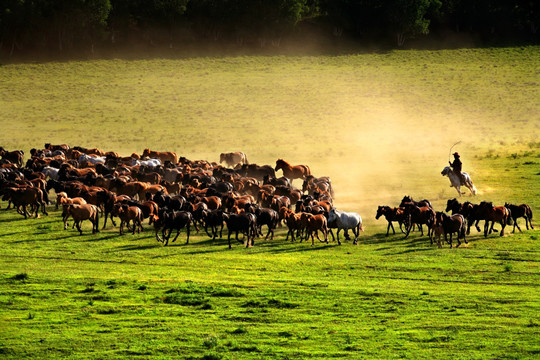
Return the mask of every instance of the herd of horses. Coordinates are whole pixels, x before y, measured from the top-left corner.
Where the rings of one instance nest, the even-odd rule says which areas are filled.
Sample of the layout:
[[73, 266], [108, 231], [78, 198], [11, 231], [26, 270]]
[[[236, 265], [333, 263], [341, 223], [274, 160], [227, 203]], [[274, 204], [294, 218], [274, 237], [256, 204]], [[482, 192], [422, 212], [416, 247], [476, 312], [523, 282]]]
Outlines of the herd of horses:
[[[526, 230], [533, 229], [532, 220], [532, 210], [527, 204], [515, 205], [507, 203], [503, 206], [494, 206], [492, 202], [483, 201], [478, 204], [474, 204], [468, 201], [461, 203], [455, 198], [448, 200], [445, 212], [435, 211], [428, 200], [415, 201], [409, 196], [405, 196], [398, 207], [378, 206], [376, 220], [383, 216], [388, 220], [387, 237], [391, 228], [396, 233], [392, 223], [397, 222], [406, 239], [412, 230], [418, 227], [423, 237], [423, 224], [427, 227], [428, 235], [432, 245], [435, 238], [439, 247], [442, 247], [441, 239], [443, 235], [446, 242], [452, 247], [452, 235], [457, 233], [457, 247], [461, 244], [460, 238], [467, 244], [466, 235], [470, 235], [470, 228], [474, 225], [478, 232], [482, 232], [478, 223], [484, 219], [484, 236], [499, 231], [493, 227], [498, 222], [501, 226], [500, 236], [504, 235], [506, 225], [514, 225], [513, 232], [514, 234], [516, 226], [520, 232], [522, 231], [517, 222], [518, 218], [525, 218]], [[451, 216], [445, 213], [451, 211]]]
[[[46, 206], [51, 204], [50, 191], [54, 189], [57, 209], [61, 208], [64, 229], [68, 230], [68, 219], [73, 218], [73, 225], [82, 236], [81, 223], [86, 220], [92, 222], [92, 233], [100, 232], [100, 217], [103, 221], [102, 230], [107, 226], [107, 221], [116, 226], [115, 218], [120, 219], [119, 233], [123, 234], [125, 229], [132, 233], [143, 231], [143, 221], [147, 219], [154, 229], [156, 239], [167, 246], [174, 231], [172, 242], [176, 241], [181, 230], [185, 229], [188, 244], [192, 225], [198, 233], [202, 228], [211, 239], [222, 238], [223, 228], [227, 226], [229, 249], [232, 236], [246, 246], [253, 246], [256, 237], [264, 236], [262, 228], [267, 227], [266, 239], [273, 239], [275, 229], [283, 224], [287, 227], [286, 240], [310, 241], [313, 247], [316, 238], [321, 242], [329, 243], [329, 235], [341, 245], [339, 233], [342, 229], [347, 240], [351, 231], [356, 245], [363, 226], [361, 217], [358, 213], [338, 211], [333, 204], [334, 191], [329, 176], [315, 177], [307, 165], [293, 165], [282, 159], [277, 160], [275, 166], [251, 164], [243, 152], [221, 153], [219, 163], [204, 160], [192, 161], [173, 152], [163, 152], [146, 149], [140, 155], [135, 153], [124, 157], [115, 152], [109, 152], [77, 146], [45, 144], [44, 149], [31, 149], [29, 158], [23, 166], [24, 153], [18, 150], [10, 151], [0, 148], [0, 196], [21, 215], [38, 217], [40, 211], [47, 216]], [[452, 234], [457, 233], [458, 247], [473, 223], [479, 231], [478, 221], [485, 220], [484, 236], [493, 230], [494, 222], [501, 223], [501, 236], [507, 224], [517, 226], [516, 218], [525, 217], [527, 230], [533, 214], [527, 205], [496, 207], [486, 201], [476, 205], [466, 202], [462, 204], [455, 199], [449, 200], [446, 212], [452, 211], [452, 215], [435, 211], [428, 200], [417, 201], [405, 196], [399, 207], [379, 206], [376, 217], [384, 216], [388, 220], [387, 236], [391, 228], [396, 233], [392, 223], [397, 222], [406, 237], [417, 228], [423, 236], [423, 225], [427, 226], [431, 244], [436, 236], [439, 247], [442, 234], [452, 247]], [[295, 179], [302, 182], [301, 189], [292, 185]], [[276, 172], [281, 170], [283, 176], [277, 177]]]

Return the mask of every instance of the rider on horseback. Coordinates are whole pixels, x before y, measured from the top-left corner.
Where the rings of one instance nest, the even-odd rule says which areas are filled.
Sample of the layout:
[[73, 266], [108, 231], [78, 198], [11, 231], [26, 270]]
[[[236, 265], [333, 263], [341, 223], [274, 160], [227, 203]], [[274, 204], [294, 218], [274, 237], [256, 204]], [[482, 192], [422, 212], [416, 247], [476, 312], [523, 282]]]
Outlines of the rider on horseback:
[[462, 163], [460, 160], [460, 156], [456, 151], [453, 155], [454, 157], [454, 161], [449, 163], [452, 168], [454, 173], [457, 175], [460, 180], [462, 185], [466, 184], [466, 180], [462, 173]]

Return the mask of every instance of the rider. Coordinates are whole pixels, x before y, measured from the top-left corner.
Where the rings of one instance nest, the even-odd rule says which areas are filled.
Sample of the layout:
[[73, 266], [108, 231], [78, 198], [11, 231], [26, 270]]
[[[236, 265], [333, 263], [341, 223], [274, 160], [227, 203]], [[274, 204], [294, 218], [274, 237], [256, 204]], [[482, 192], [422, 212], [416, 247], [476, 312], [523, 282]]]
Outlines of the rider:
[[464, 177], [461, 171], [462, 169], [462, 163], [460, 160], [460, 155], [456, 152], [452, 155], [454, 156], [454, 160], [453, 163], [449, 162], [450, 166], [452, 167], [453, 171], [458, 177], [463, 184], [466, 182]]

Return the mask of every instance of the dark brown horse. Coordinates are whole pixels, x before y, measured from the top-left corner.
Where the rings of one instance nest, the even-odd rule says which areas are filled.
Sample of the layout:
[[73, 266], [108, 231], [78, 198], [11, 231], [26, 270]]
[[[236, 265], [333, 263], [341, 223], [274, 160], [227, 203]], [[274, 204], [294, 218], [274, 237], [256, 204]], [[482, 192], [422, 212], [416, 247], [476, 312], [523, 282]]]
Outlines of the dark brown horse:
[[23, 165], [23, 160], [24, 152], [21, 150], [10, 151], [6, 151], [3, 147], [0, 147], [0, 155], [3, 159], [7, 160], [12, 163], [18, 165], [16, 166], [22, 167]]
[[282, 159], [278, 159], [276, 162], [275, 171], [282, 170], [284, 176], [290, 180], [299, 179], [304, 179], [311, 174], [310, 168], [306, 165], [294, 165], [294, 166], [290, 164], [286, 161]]
[[[493, 226], [495, 222], [501, 223], [502, 228], [500, 233], [500, 237], [504, 235], [504, 229], [506, 225], [512, 225], [513, 221], [511, 216], [511, 212], [507, 207], [501, 206], [496, 207], [490, 202], [483, 201], [479, 204], [477, 212], [477, 216], [481, 217], [485, 219], [484, 232], [484, 236], [487, 237], [489, 229], [489, 234], [493, 230]], [[492, 222], [490, 230], [489, 227], [489, 222]]]
[[378, 206], [376, 217], [377, 221], [381, 216], [384, 216], [388, 222], [387, 231], [386, 237], [389, 235], [389, 229], [392, 228], [394, 234], [396, 233], [392, 222], [398, 222], [401, 232], [406, 233], [403, 230], [402, 225], [405, 220], [405, 209], [400, 207], [398, 208], [393, 208], [389, 206]]
[[530, 207], [526, 204], [516, 205], [505, 203], [505, 207], [511, 211], [511, 215], [514, 225], [512, 233], [514, 234], [516, 226], [521, 233], [522, 231], [517, 223], [517, 219], [521, 217], [525, 218], [527, 231], [529, 229], [529, 223], [532, 230], [533, 229], [532, 220], [532, 211]]
[[432, 207], [431, 203], [427, 200], [426, 199], [418, 201], [413, 200], [412, 197], [408, 196], [404, 196], [399, 206], [402, 207], [406, 205], [404, 204], [412, 204], [418, 207], [424, 207], [426, 206], [432, 208]]
[[[436, 225], [442, 225], [445, 241], [450, 244], [450, 247], [452, 247], [452, 234], [457, 232], [457, 241], [458, 243], [456, 247], [458, 247], [461, 245], [460, 238], [461, 237], [467, 245], [466, 237], [465, 239], [466, 227], [466, 221], [463, 215], [459, 214], [455, 214], [450, 216], [442, 212], [437, 212], [435, 217], [436, 221]], [[448, 241], [447, 235], [450, 234], [450, 240]], [[440, 241], [438, 241], [439, 246], [440, 248]]]
[[431, 243], [432, 241], [430, 234], [432, 225], [434, 224], [435, 218], [435, 212], [432, 207], [427, 206], [419, 207], [413, 204], [407, 203], [406, 202], [405, 206], [405, 220], [407, 232], [405, 238], [409, 236], [410, 232], [415, 224], [419, 225], [421, 232], [421, 236], [424, 236], [423, 231], [422, 224], [426, 224], [428, 231], [428, 236], [430, 236]]
[[[21, 215], [24, 215], [25, 219], [35, 210], [35, 216], [37, 219], [40, 207], [44, 215], [48, 215], [48, 214], [45, 208], [45, 203], [42, 189], [34, 187], [19, 188], [11, 187], [7, 187], [2, 190], [3, 194], [2, 201], [11, 201]], [[31, 205], [31, 209], [30, 214], [27, 210], [27, 205]]]

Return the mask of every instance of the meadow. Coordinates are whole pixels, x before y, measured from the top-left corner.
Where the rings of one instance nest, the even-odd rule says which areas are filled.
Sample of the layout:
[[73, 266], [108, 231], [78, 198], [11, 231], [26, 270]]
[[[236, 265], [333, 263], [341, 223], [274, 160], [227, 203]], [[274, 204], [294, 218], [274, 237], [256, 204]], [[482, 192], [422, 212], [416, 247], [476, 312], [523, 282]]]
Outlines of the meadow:
[[87, 223], [84, 236], [63, 230], [59, 212], [51, 210], [50, 216], [26, 220], [0, 203], [0, 355], [4, 358], [96, 358], [285, 359], [290, 358], [525, 359], [538, 357], [540, 328], [539, 262], [538, 230], [525, 231], [523, 219], [519, 222], [525, 232], [485, 238], [473, 229], [467, 246], [438, 249], [417, 233], [404, 240], [402, 233], [385, 237], [386, 221], [374, 219], [377, 205], [397, 206], [403, 195], [430, 199], [437, 210], [444, 210], [446, 200], [458, 195], [439, 172], [447, 165], [449, 149], [454, 143], [479, 191], [478, 197], [465, 196], [462, 200], [529, 203], [536, 218], [540, 210], [540, 68], [540, 47], [409, 51], [336, 56], [301, 57], [267, 56], [173, 59], [109, 60], [0, 65], [0, 145], [11, 150], [41, 148], [45, 142], [97, 147], [126, 155], [147, 149], [175, 151], [186, 158], [218, 161], [220, 152], [244, 150], [251, 162], [274, 165], [277, 158], [309, 165], [316, 176], [330, 175], [336, 192], [335, 204], [341, 210], [360, 212], [367, 230], [361, 234], [359, 245], [286, 242], [283, 229], [274, 241], [257, 240], [253, 249], [236, 244], [228, 251], [226, 239], [211, 241], [201, 232], [185, 244], [185, 233], [167, 248], [158, 243], [147, 224], [142, 234], [121, 236], [110, 226], [93, 236]]

